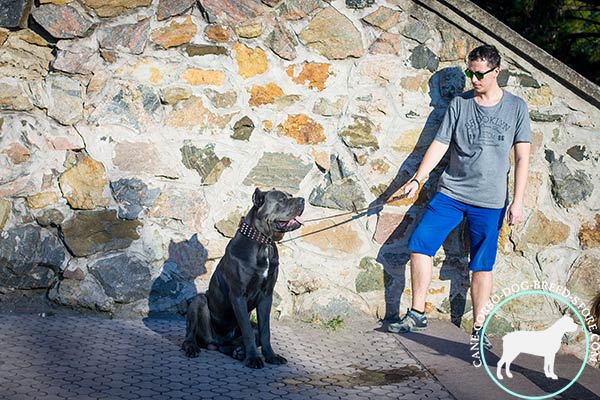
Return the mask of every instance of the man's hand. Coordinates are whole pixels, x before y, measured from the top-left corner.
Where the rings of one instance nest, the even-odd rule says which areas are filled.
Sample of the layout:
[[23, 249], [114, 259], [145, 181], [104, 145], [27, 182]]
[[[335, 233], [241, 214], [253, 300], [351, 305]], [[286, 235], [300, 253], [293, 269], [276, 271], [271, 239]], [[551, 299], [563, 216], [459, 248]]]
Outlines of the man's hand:
[[521, 223], [523, 219], [523, 208], [522, 204], [513, 202], [514, 203], [511, 203], [507, 211], [507, 220], [509, 225], [515, 225]]
[[412, 198], [418, 193], [420, 185], [419, 184], [416, 180], [412, 179], [404, 186], [402, 194], [403, 193], [407, 198]]

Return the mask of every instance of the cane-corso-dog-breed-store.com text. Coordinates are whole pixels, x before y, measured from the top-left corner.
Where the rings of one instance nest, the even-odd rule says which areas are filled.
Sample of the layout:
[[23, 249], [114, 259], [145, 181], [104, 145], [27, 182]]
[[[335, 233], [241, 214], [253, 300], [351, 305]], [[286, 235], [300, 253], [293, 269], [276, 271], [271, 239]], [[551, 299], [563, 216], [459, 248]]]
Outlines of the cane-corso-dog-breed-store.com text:
[[[300, 228], [303, 222], [300, 216], [304, 210], [305, 199], [277, 190], [262, 191], [257, 188], [252, 197], [253, 206], [241, 221], [235, 235], [228, 244], [224, 254], [211, 277], [208, 290], [194, 297], [188, 306], [186, 326], [186, 336], [181, 348], [188, 357], [196, 357], [202, 348], [220, 351], [244, 362], [246, 366], [253, 368], [263, 368], [264, 362], [272, 364], [284, 364], [288, 361], [273, 350], [270, 339], [270, 316], [274, 286], [278, 275], [279, 257], [276, 242], [282, 239], [285, 233]], [[258, 324], [258, 335], [250, 317], [250, 313], [256, 309]], [[261, 348], [262, 358], [257, 348]]]

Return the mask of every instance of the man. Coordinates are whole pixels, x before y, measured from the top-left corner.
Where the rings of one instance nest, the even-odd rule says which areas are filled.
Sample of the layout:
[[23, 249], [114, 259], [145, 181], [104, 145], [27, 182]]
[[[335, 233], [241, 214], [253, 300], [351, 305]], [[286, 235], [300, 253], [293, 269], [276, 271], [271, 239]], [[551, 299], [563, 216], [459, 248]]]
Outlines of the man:
[[[523, 200], [528, 171], [531, 136], [529, 118], [526, 103], [520, 98], [500, 88], [497, 79], [500, 68], [500, 56], [495, 46], [483, 45], [472, 50], [468, 56], [466, 73], [474, 89], [452, 98], [436, 136], [426, 152], [415, 174], [403, 188], [403, 193], [409, 198], [414, 197], [430, 173], [449, 149], [449, 162], [439, 181], [438, 191], [429, 203], [426, 211], [411, 237], [408, 244], [411, 262], [412, 307], [399, 322], [391, 324], [388, 329], [393, 332], [423, 331], [428, 326], [425, 311], [426, 294], [432, 277], [433, 257], [450, 232], [466, 217], [468, 226], [470, 245], [471, 294], [473, 307], [474, 328], [473, 333], [479, 341], [479, 331], [485, 319], [485, 308], [489, 300], [492, 287], [492, 271], [496, 256], [499, 232], [506, 213], [510, 225], [521, 223], [523, 213]], [[507, 210], [508, 194], [508, 175], [510, 168], [509, 154], [512, 147], [514, 151], [515, 166], [513, 199]], [[485, 347], [490, 347], [489, 341], [483, 337]]]

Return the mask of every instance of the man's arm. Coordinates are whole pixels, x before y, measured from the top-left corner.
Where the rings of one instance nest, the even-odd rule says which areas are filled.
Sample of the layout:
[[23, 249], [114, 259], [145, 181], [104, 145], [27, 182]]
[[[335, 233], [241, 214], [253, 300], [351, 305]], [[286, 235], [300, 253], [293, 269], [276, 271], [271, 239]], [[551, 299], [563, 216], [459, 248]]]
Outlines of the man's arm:
[[449, 148], [449, 144], [445, 144], [437, 140], [433, 140], [426, 152], [421, 163], [412, 179], [405, 185], [403, 192], [408, 198], [414, 197], [420, 187], [424, 182], [431, 172], [439, 163]]
[[515, 167], [513, 200], [510, 206], [509, 205], [507, 216], [509, 225], [513, 225], [522, 222], [523, 216], [523, 202], [529, 166], [530, 150], [531, 145], [527, 142], [519, 142], [514, 145]]

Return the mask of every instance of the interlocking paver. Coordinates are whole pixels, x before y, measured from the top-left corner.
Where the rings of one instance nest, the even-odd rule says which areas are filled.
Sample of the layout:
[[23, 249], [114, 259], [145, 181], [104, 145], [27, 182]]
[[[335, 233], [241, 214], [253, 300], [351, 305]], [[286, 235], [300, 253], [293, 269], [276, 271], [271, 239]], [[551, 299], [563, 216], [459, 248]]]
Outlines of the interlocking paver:
[[[267, 365], [261, 370], [249, 370], [240, 362], [217, 352], [203, 351], [197, 359], [187, 359], [179, 348], [185, 332], [185, 322], [182, 318], [133, 320], [112, 320], [88, 316], [57, 316], [42, 318], [35, 315], [0, 315], [0, 397], [10, 400], [29, 399], [166, 399], [282, 399], [295, 400], [311, 398], [317, 400], [360, 399], [403, 399], [407, 397], [454, 399], [405, 349], [392, 335], [376, 330], [377, 324], [347, 327], [332, 333], [318, 327], [296, 321], [273, 321], [272, 338], [274, 349], [289, 360], [289, 364], [280, 366]], [[387, 381], [380, 377], [406, 367], [414, 368], [418, 375]]]

